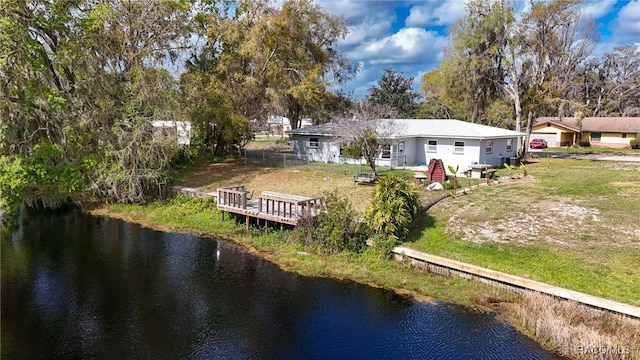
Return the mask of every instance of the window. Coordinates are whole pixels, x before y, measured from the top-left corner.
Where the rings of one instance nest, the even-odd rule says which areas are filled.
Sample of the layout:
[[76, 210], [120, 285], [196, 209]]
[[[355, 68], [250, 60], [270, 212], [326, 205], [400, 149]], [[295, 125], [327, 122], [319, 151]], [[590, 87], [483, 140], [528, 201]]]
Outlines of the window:
[[310, 137], [309, 140], [309, 148], [318, 148], [319, 144], [319, 138], [317, 137]]
[[390, 159], [391, 155], [391, 147], [388, 143], [386, 146], [385, 144], [382, 150], [382, 158], [385, 159]]
[[601, 133], [597, 132], [597, 133], [595, 132], [591, 134], [591, 141], [596, 142], [600, 142], [601, 140]]
[[512, 151], [512, 145], [513, 139], [507, 139], [506, 151], [508, 152]]
[[464, 154], [464, 142], [462, 141], [455, 141], [454, 144], [454, 148], [453, 153], [456, 154]]
[[622, 139], [627, 138], [627, 134], [626, 133], [622, 133], [622, 138], [624, 138]]
[[427, 149], [428, 152], [437, 152], [437, 140], [428, 140], [428, 144]]
[[486, 154], [492, 154], [493, 150], [493, 142], [492, 140], [488, 140], [486, 144], [485, 150]]
[[401, 155], [404, 151], [404, 147], [405, 143], [404, 142], [400, 142], [399, 144], [398, 142], [398, 151]]

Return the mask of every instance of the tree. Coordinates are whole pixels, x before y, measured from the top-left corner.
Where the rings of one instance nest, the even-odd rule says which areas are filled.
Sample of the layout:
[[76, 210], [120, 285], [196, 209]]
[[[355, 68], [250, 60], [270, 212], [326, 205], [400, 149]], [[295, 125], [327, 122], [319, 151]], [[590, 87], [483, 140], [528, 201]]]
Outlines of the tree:
[[414, 77], [409, 77], [405, 78], [403, 73], [398, 73], [389, 69], [385, 69], [377, 84], [370, 88], [367, 97], [367, 101], [372, 104], [383, 106], [388, 106], [396, 109], [399, 117], [406, 118], [411, 118], [420, 105], [416, 101], [421, 95], [412, 88]]
[[0, 35], [2, 42], [2, 66], [0, 70], [2, 98], [0, 118], [5, 119], [0, 127], [0, 149], [12, 164], [20, 164], [27, 175], [24, 189], [21, 200], [34, 204], [55, 207], [71, 198], [78, 200], [86, 196], [97, 195], [104, 199], [120, 201], [140, 201], [145, 193], [165, 181], [168, 164], [177, 146], [154, 135], [151, 124], [152, 120], [174, 118], [177, 105], [175, 83], [169, 73], [158, 66], [178, 56], [189, 40], [187, 22], [191, 11], [185, 2], [166, 0], [154, 3], [119, 1], [94, 2], [78, 0], [62, 2], [35, 1], [31, 2], [3, 2]]
[[366, 216], [367, 222], [372, 230], [378, 235], [375, 238], [373, 246], [379, 250], [387, 251], [396, 244], [399, 239], [407, 235], [418, 211], [419, 198], [417, 188], [406, 180], [396, 176], [388, 176], [382, 178], [376, 186], [376, 190], [371, 203], [366, 210]]
[[506, 1], [472, 0], [466, 6], [467, 16], [453, 25], [450, 30], [453, 39], [451, 56], [458, 65], [456, 74], [451, 74], [453, 82], [457, 84], [459, 88], [465, 89], [464, 94], [465, 102], [471, 109], [471, 122], [479, 123], [483, 112], [488, 105], [499, 96], [501, 91], [500, 84], [496, 79], [505, 79], [504, 56], [503, 51], [507, 45], [510, 30], [510, 26], [513, 22], [513, 12]]
[[384, 106], [372, 104], [366, 101], [363, 101], [355, 105], [347, 115], [337, 119], [335, 126], [335, 131], [337, 140], [343, 147], [343, 154], [352, 158], [364, 158], [367, 164], [371, 169], [374, 174], [377, 174], [376, 167], [376, 161], [385, 147], [390, 145], [390, 140], [399, 130], [393, 119], [396, 117], [396, 110], [388, 106]]
[[[302, 116], [307, 113], [323, 111], [334, 100], [326, 89], [332, 84], [343, 83], [355, 73], [356, 68], [350, 65], [345, 56], [334, 49], [335, 43], [346, 34], [345, 19], [329, 14], [309, 0], [286, 0], [281, 7], [274, 7], [269, 0], [254, 1], [242, 0], [222, 17], [211, 14], [200, 18], [199, 33], [203, 34], [204, 45], [193, 53], [187, 64], [187, 71], [181, 78], [187, 108], [199, 110], [187, 112], [190, 119], [198, 124], [204, 146], [220, 154], [238, 145], [238, 139], [247, 138], [247, 133], [231, 134], [229, 129], [246, 129], [249, 122], [275, 114], [286, 114], [290, 120], [292, 128], [297, 128]], [[195, 116], [204, 112], [213, 116]]]
[[417, 113], [418, 117], [423, 118], [437, 118], [450, 119], [471, 120], [471, 115], [464, 103], [464, 98], [462, 92], [450, 82], [453, 77], [449, 74], [454, 74], [457, 65], [450, 56], [443, 60], [436, 69], [424, 74], [421, 79], [421, 91], [425, 99]]
[[527, 119], [525, 145], [528, 141], [535, 114], [545, 107], [555, 110], [559, 116], [563, 116], [564, 107], [568, 100], [569, 88], [579, 66], [593, 50], [592, 26], [583, 22], [581, 12], [577, 7], [579, 0], [556, 0], [551, 2], [537, 1], [532, 1], [531, 9], [523, 18], [519, 25], [520, 43], [520, 53], [522, 76], [526, 80]]
[[[571, 102], [568, 96], [575, 71], [593, 48], [590, 30], [581, 20], [580, 13], [575, 6], [578, 2], [571, 0], [531, 1], [530, 10], [524, 13], [519, 23], [515, 21], [513, 5], [506, 1], [473, 0], [467, 4], [467, 16], [451, 28], [452, 44], [445, 60], [440, 68], [442, 81], [448, 85], [446, 92], [450, 97], [464, 100], [472, 110], [471, 121], [476, 122], [483, 118], [487, 122], [486, 110], [490, 108], [493, 113], [499, 108], [497, 102], [505, 95], [512, 101], [516, 132], [522, 130], [522, 111], [527, 111], [527, 132], [530, 132], [533, 117], [538, 113], [554, 109], [556, 113], [562, 112]], [[423, 89], [428, 80], [439, 79], [435, 75], [428, 78], [423, 77]], [[525, 148], [522, 142], [518, 150]]]
[[606, 53], [599, 59], [590, 59], [580, 66], [579, 71], [572, 85], [572, 95], [574, 100], [582, 105], [587, 113], [591, 116], [640, 116], [640, 52], [635, 45], [614, 48], [611, 53]]

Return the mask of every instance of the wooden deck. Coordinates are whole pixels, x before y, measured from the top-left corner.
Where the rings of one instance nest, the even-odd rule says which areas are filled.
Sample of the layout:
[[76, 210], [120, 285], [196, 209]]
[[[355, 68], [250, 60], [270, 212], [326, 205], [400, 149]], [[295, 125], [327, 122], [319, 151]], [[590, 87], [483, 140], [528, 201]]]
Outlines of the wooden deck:
[[217, 206], [223, 213], [227, 212], [244, 216], [247, 228], [251, 219], [255, 219], [259, 224], [262, 219], [267, 226], [269, 221], [283, 225], [284, 224], [297, 226], [300, 219], [304, 216], [315, 217], [322, 211], [326, 209], [323, 198], [319, 197], [313, 198], [297, 195], [266, 191], [256, 198], [250, 198], [250, 191], [243, 185], [237, 186], [217, 188]]

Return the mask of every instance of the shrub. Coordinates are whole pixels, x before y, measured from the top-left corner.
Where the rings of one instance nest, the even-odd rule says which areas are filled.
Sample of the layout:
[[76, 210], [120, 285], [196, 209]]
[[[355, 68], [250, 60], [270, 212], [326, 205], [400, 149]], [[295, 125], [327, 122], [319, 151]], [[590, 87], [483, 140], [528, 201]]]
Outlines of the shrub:
[[584, 142], [580, 142], [579, 145], [581, 147], [590, 147], [591, 145], [590, 146], [590, 141], [582, 141]]
[[325, 199], [327, 211], [319, 214], [314, 221], [311, 219], [302, 219], [301, 223], [297, 230], [293, 235], [296, 240], [304, 246], [323, 253], [338, 253], [344, 251], [361, 252], [366, 245], [366, 240], [370, 233], [365, 223], [361, 222], [357, 220], [357, 214], [348, 200], [338, 198], [335, 192], [325, 194]]
[[[367, 209], [367, 220], [370, 227], [377, 235], [374, 239], [374, 247], [387, 250], [391, 247], [396, 244], [397, 240], [407, 235], [413, 222], [417, 213], [419, 200], [418, 195], [417, 188], [406, 180], [396, 176], [390, 176], [381, 178], [376, 187], [376, 191], [371, 204]], [[375, 242], [384, 242], [384, 246]]]
[[638, 137], [638, 138], [630, 140], [630, 145], [632, 149], [640, 149], [640, 137]]

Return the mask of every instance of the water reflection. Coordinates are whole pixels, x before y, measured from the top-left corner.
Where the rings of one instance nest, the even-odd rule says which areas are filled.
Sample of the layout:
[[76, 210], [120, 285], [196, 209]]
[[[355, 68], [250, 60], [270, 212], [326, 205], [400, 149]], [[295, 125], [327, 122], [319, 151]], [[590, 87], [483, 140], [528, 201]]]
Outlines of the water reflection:
[[389, 291], [322, 278], [308, 278], [280, 271], [276, 266], [226, 243], [186, 234], [161, 233], [120, 221], [71, 212], [66, 214], [31, 214], [22, 218], [20, 228], [13, 231], [2, 230], [2, 358], [95, 358], [132, 359], [289, 358], [320, 359], [357, 358], [472, 359], [550, 359], [554, 357], [504, 323], [489, 315], [478, 314], [453, 305], [419, 303], [407, 300]]

